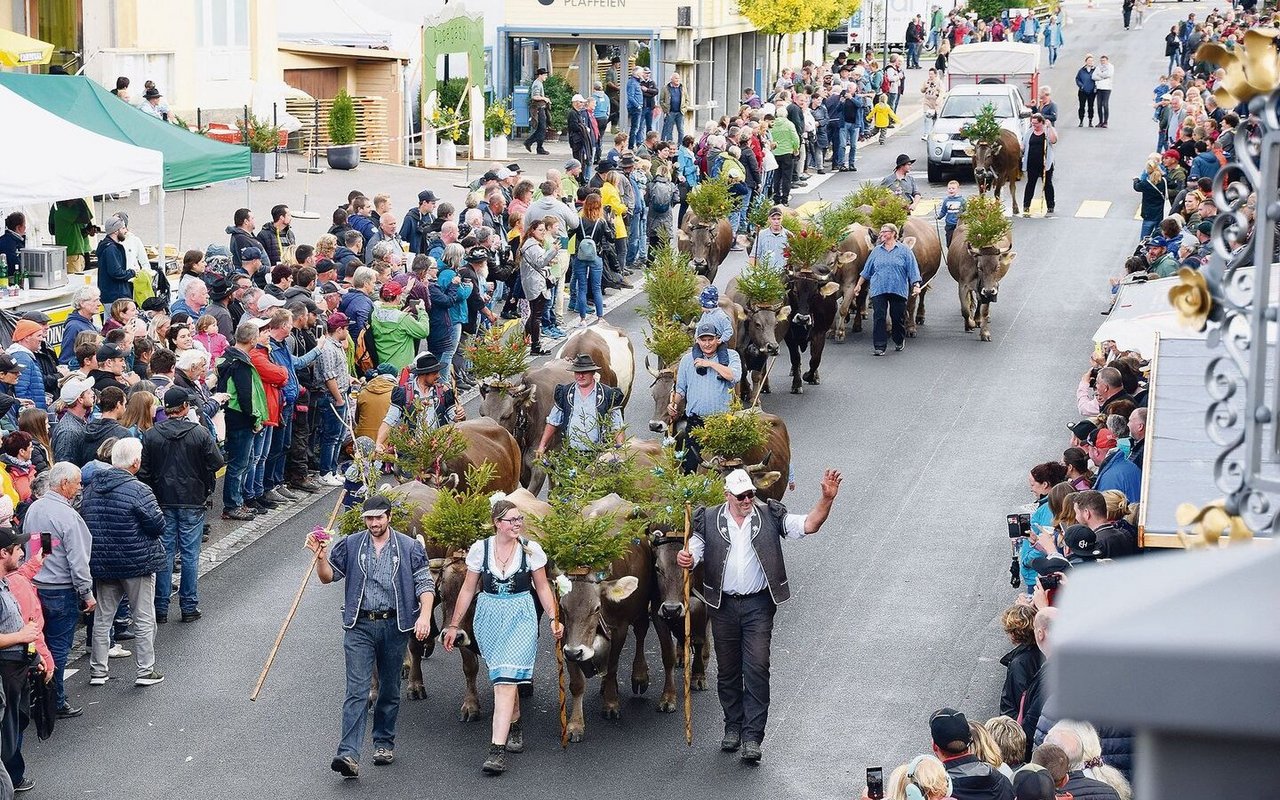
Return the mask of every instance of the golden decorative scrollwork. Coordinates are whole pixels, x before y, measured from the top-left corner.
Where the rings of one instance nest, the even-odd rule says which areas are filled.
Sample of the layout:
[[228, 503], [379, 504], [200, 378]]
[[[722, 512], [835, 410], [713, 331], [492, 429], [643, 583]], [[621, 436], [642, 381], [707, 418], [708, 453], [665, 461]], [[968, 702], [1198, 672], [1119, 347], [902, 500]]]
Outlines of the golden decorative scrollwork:
[[1280, 38], [1280, 28], [1255, 28], [1245, 32], [1241, 46], [1231, 50], [1217, 43], [1205, 43], [1198, 47], [1195, 58], [1199, 61], [1208, 61], [1225, 70], [1225, 77], [1214, 87], [1214, 96], [1221, 108], [1230, 108], [1272, 91], [1280, 85], [1280, 51], [1277, 47], [1277, 42]]

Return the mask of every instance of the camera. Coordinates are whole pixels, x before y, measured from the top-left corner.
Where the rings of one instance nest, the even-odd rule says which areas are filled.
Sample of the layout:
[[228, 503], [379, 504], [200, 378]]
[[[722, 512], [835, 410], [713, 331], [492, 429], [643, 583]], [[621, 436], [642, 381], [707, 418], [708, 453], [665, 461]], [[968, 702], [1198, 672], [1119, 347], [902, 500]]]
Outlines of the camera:
[[1009, 539], [1024, 537], [1030, 534], [1031, 530], [1029, 513], [1007, 514], [1006, 519]]
[[883, 767], [867, 767], [866, 772], [867, 794], [871, 800], [883, 800], [884, 796], [883, 771]]
[[1060, 584], [1061, 574], [1053, 574], [1045, 576], [1039, 576], [1038, 581], [1040, 585], [1046, 592], [1050, 592], [1056, 590]]
[[706, 375], [709, 368], [703, 366], [699, 366], [694, 369], [698, 375]]

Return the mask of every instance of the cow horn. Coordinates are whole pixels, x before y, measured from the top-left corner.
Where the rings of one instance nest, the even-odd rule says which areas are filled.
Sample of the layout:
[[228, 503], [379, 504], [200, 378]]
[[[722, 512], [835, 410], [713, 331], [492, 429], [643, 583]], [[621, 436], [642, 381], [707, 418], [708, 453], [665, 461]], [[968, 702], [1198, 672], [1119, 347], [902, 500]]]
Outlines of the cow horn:
[[645, 367], [647, 371], [653, 378], [658, 379], [658, 371], [653, 368], [650, 363], [650, 358], [647, 354], [644, 361]]
[[780, 479], [781, 473], [777, 471], [771, 471], [757, 477], [753, 477], [753, 483], [761, 490], [767, 489]]

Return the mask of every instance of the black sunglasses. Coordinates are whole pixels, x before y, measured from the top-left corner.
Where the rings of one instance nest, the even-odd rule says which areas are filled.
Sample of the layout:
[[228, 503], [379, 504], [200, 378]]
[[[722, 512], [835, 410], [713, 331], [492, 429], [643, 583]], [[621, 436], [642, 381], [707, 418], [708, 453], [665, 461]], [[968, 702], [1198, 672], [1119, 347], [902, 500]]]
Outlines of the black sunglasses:
[[756, 494], [754, 490], [748, 490], [744, 492], [739, 494], [733, 494], [733, 497], [738, 500], [754, 499]]

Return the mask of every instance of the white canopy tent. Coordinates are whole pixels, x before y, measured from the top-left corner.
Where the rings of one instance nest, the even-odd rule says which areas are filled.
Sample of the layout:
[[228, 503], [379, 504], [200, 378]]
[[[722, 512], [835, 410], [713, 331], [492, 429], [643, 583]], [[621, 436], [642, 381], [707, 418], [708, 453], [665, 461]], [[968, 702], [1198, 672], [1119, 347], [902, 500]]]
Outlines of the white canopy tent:
[[15, 208], [110, 192], [117, 192], [161, 185], [164, 179], [162, 154], [158, 151], [134, 146], [87, 130], [60, 118], [4, 87], [0, 87], [0, 119], [10, 120], [15, 128], [20, 128], [28, 141], [41, 143], [39, 147], [27, 148], [19, 158], [10, 159], [4, 170], [0, 170], [0, 209]]

